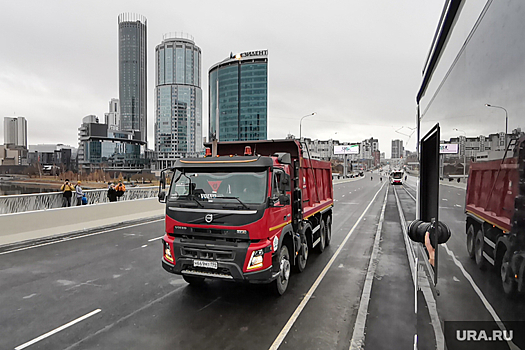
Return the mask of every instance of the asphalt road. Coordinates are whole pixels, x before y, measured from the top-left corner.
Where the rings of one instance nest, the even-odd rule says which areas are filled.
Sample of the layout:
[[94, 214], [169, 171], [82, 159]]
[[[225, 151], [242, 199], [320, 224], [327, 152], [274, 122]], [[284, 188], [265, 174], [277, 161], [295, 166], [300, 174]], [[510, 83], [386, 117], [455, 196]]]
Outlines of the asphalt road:
[[[280, 345], [281, 349], [314, 348], [348, 349], [355, 321], [386, 188], [376, 178], [372, 182], [368, 177], [335, 185], [335, 202], [331, 244], [321, 255], [311, 254], [306, 270], [301, 274], [293, 274], [286, 295], [274, 297], [265, 286], [209, 281], [202, 287], [195, 288], [186, 284], [181, 277], [165, 272], [160, 265], [161, 251], [160, 238], [163, 234], [163, 220], [109, 231], [76, 239], [0, 255], [0, 306], [0, 349], [168, 349], [270, 349], [293, 314], [297, 317]], [[296, 309], [357, 221], [359, 222], [306, 305], [299, 314]], [[361, 215], [377, 193], [366, 214]]]
[[[502, 289], [499, 274], [492, 266], [485, 271], [480, 270], [468, 255], [466, 249], [465, 218], [464, 208], [466, 191], [464, 185], [443, 183], [440, 186], [440, 220], [445, 222], [451, 230], [452, 234], [450, 240], [443, 246], [439, 247], [439, 274], [437, 286], [439, 294], [436, 298], [438, 312], [443, 326], [448, 321], [492, 321], [501, 320], [504, 324], [510, 321], [525, 321], [525, 298], [521, 297], [513, 298], [506, 297]], [[415, 178], [410, 178], [406, 186], [396, 188], [407, 220], [413, 220], [415, 216], [415, 205], [416, 185]]]

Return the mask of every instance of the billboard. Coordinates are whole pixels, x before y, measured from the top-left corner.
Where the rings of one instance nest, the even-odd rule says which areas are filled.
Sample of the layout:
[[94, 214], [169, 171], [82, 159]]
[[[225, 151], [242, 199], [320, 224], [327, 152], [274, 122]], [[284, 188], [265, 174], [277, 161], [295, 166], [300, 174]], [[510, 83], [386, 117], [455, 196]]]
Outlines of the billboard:
[[459, 151], [459, 145], [457, 144], [440, 144], [440, 154], [457, 154]]
[[359, 145], [357, 144], [355, 145], [347, 145], [339, 146], [335, 145], [334, 148], [334, 154], [359, 154]]

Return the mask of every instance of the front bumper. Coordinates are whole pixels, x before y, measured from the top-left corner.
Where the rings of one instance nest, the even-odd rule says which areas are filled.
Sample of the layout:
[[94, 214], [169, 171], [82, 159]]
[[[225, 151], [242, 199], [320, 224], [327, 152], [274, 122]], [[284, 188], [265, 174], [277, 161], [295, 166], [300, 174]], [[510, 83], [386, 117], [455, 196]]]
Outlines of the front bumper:
[[[260, 283], [269, 283], [277, 278], [279, 274], [279, 265], [275, 254], [272, 255], [272, 264], [263, 269], [251, 272], [243, 272], [243, 268], [248, 251], [248, 243], [235, 246], [223, 246], [210, 248], [208, 244], [185, 243], [176, 238], [173, 240], [173, 253], [175, 260], [174, 264], [162, 258], [162, 266], [168, 272], [181, 275], [194, 276], [214, 279], [231, 280], [239, 282]], [[217, 262], [217, 269], [200, 267], [194, 267], [194, 260], [201, 260]]]

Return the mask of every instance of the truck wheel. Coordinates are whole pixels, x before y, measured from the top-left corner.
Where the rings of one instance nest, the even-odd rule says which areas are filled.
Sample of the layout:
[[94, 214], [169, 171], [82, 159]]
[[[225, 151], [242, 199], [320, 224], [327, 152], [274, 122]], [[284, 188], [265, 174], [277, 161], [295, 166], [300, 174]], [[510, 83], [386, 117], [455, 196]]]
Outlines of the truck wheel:
[[479, 229], [476, 234], [474, 241], [475, 259], [476, 265], [477, 265], [479, 269], [484, 270], [486, 267], [486, 262], [484, 256], [483, 258], [484, 238], [483, 230]]
[[320, 230], [320, 240], [316, 247], [317, 252], [320, 254], [324, 251], [326, 244], [326, 228], [325, 224], [323, 220], [321, 220], [320, 227], [319, 232]]
[[474, 243], [475, 235], [475, 229], [473, 225], [471, 224], [468, 228], [466, 235], [467, 235], [466, 243], [467, 249], [468, 254], [471, 259], [474, 259], [475, 255]]
[[188, 283], [191, 285], [196, 285], [203, 284], [204, 280], [204, 277], [191, 276], [183, 275], [183, 279]]
[[283, 295], [287, 288], [289, 282], [290, 272], [290, 257], [289, 253], [288, 248], [284, 243], [280, 249], [279, 256], [280, 272], [278, 277], [272, 282], [274, 291], [280, 296]]
[[303, 272], [306, 267], [309, 251], [308, 245], [305, 241], [305, 243], [302, 243], [302, 247], [299, 252], [299, 253], [296, 258], [296, 262], [295, 266], [296, 270], [300, 273]]
[[331, 217], [329, 216], [327, 216], [325, 225], [326, 239], [326, 246], [329, 246], [331, 241]]
[[504, 255], [501, 263], [500, 272], [502, 283], [503, 289], [505, 293], [509, 298], [515, 295], [517, 290], [517, 285], [514, 274], [510, 265], [511, 257], [511, 253], [508, 249]]

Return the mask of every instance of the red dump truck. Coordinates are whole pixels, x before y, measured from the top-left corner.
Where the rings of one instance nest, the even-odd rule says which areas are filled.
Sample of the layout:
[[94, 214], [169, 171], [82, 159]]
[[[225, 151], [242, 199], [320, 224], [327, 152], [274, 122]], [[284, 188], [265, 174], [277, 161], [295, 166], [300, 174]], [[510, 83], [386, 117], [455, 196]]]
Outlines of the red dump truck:
[[[182, 275], [185, 281], [191, 284], [200, 284], [207, 278], [259, 283], [272, 283], [275, 290], [280, 296], [286, 291], [292, 267], [300, 273], [305, 269], [308, 257], [313, 248], [321, 253], [330, 242], [331, 236], [333, 193], [331, 167], [329, 162], [310, 159], [308, 152], [297, 140], [267, 140], [257, 141], [218, 142], [215, 156], [211, 156], [211, 150], [207, 148], [205, 158], [178, 159], [174, 167], [161, 171], [161, 189], [159, 193], [159, 200], [166, 203], [165, 232], [163, 239], [162, 265], [168, 272]], [[172, 179], [168, 191], [164, 189], [167, 178]]]
[[469, 173], [466, 197], [466, 220], [467, 250], [471, 258], [475, 259], [477, 265], [483, 269], [489, 264], [495, 267], [500, 274], [504, 292], [508, 295], [512, 295], [518, 292], [525, 293], [525, 146], [525, 136], [518, 140], [512, 140], [503, 159], [471, 163]]

